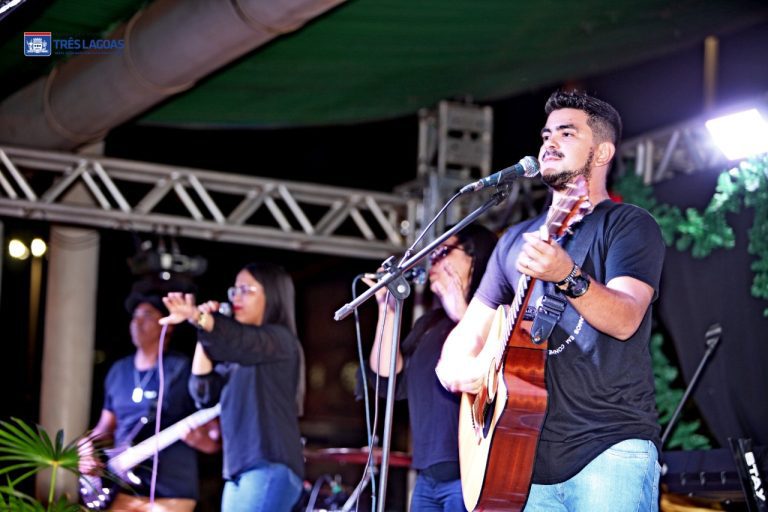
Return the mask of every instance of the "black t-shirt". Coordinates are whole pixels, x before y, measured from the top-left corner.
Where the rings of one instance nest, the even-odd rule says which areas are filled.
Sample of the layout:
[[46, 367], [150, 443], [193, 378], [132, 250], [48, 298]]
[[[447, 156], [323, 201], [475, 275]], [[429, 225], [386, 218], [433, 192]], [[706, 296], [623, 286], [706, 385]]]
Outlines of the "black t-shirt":
[[[408, 404], [413, 446], [412, 451], [412, 468], [422, 470], [435, 464], [449, 462], [458, 462], [458, 421], [460, 401], [459, 395], [445, 390], [439, 381], [434, 370], [441, 353], [444, 342], [450, 332], [456, 325], [440, 307], [421, 316], [402, 343], [402, 350], [404, 358], [404, 370], [397, 375], [395, 394], [396, 399], [408, 399]], [[381, 395], [386, 396], [388, 381], [383, 377], [379, 389]], [[388, 361], [382, 361], [381, 365], [388, 365]], [[376, 379], [372, 371], [370, 380]]]
[[[105, 380], [105, 396], [103, 408], [116, 415], [115, 447], [124, 447], [135, 444], [155, 434], [155, 416], [159, 385], [159, 376], [156, 368], [143, 372], [137, 372], [131, 355], [114, 362]], [[156, 483], [156, 496], [198, 499], [198, 476], [196, 451], [181, 441], [177, 441], [160, 452], [158, 458], [158, 471]], [[187, 390], [190, 368], [189, 359], [180, 354], [169, 352], [164, 355], [163, 367], [165, 387], [161, 420], [161, 430], [195, 412], [195, 406]], [[140, 495], [149, 496], [151, 477], [152, 459], [148, 459], [132, 470], [142, 483], [131, 487]], [[137, 385], [145, 391], [140, 403], [133, 402], [133, 391]], [[144, 424], [141, 418], [146, 418], [149, 422]]]
[[[653, 375], [649, 344], [651, 329], [651, 307], [647, 310], [638, 330], [627, 341], [620, 341], [592, 328], [569, 304], [549, 340], [546, 379], [549, 403], [538, 446], [533, 478], [534, 483], [549, 484], [562, 482], [576, 474], [593, 458], [615, 443], [632, 438], [652, 440], [659, 448], [659, 429], [655, 404]], [[570, 253], [579, 241], [578, 234], [588, 222], [598, 222], [585, 261], [580, 267], [595, 280], [604, 283], [621, 276], [633, 277], [653, 287], [656, 298], [664, 254], [664, 245], [658, 225], [646, 211], [631, 205], [604, 201], [595, 208], [604, 215], [588, 215], [565, 242], [565, 247]], [[515, 262], [522, 243], [519, 224], [503, 234], [492, 256], [476, 297], [490, 307], [511, 303], [520, 274], [515, 270]], [[534, 231], [545, 221], [542, 217], [524, 228], [529, 232]], [[542, 294], [542, 287], [533, 290], [530, 305]]]
[[301, 478], [305, 475], [296, 396], [301, 367], [300, 341], [287, 327], [278, 324], [246, 325], [216, 313], [214, 327], [211, 332], [199, 331], [198, 338], [208, 355], [215, 363], [214, 371], [206, 375], [191, 375], [188, 389], [199, 406], [210, 407], [220, 401], [223, 450], [223, 475], [225, 479], [232, 479], [264, 462], [283, 463]]

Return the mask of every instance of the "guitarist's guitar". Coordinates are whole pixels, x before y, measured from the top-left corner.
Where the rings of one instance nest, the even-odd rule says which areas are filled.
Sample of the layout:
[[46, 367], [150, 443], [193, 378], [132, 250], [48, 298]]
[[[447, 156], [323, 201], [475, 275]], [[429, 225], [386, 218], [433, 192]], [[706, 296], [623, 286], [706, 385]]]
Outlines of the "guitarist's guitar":
[[[545, 340], [537, 345], [532, 342], [530, 332], [531, 322], [523, 319], [536, 279], [521, 274], [514, 301], [510, 306], [503, 305], [498, 308], [483, 350], [478, 356], [489, 363], [488, 376], [481, 392], [476, 395], [466, 393], [462, 395], [459, 422], [459, 449], [462, 489], [466, 508], [471, 511], [520, 511], [524, 506], [530, 487], [536, 449], [548, 402], [545, 380], [545, 368], [548, 344]], [[550, 239], [560, 240], [570, 227], [582, 219], [590, 207], [585, 181], [580, 177], [550, 209], [545, 224]]]
[[[112, 480], [119, 480], [136, 484], [141, 483], [137, 476], [131, 470], [155, 454], [179, 440], [188, 432], [203, 425], [209, 421], [219, 416], [221, 408], [218, 404], [210, 408], [200, 410], [164, 429], [157, 434], [142, 441], [135, 446], [131, 446], [124, 450], [118, 449], [106, 450], [110, 457], [106, 464], [107, 469]], [[80, 479], [80, 495], [85, 506], [92, 510], [103, 510], [109, 507], [118, 485], [104, 485], [100, 476], [82, 475]]]

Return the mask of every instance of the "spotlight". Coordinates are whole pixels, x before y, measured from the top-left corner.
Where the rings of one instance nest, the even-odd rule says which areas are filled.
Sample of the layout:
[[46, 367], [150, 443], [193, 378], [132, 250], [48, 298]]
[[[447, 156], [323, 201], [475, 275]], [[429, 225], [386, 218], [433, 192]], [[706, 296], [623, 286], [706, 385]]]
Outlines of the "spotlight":
[[763, 153], [768, 151], [768, 124], [756, 108], [745, 111], [712, 119], [705, 123], [715, 143], [729, 160], [737, 160]]
[[10, 256], [16, 259], [23, 260], [27, 259], [30, 255], [30, 251], [24, 243], [17, 239], [12, 239], [9, 243], [8, 247], [8, 251]]
[[170, 253], [163, 247], [153, 248], [151, 243], [144, 243], [133, 257], [128, 258], [128, 265], [134, 275], [154, 274], [165, 280], [169, 280], [172, 274], [181, 274], [195, 277], [203, 274], [207, 268], [207, 260], [201, 256], [187, 256], [179, 253], [177, 249]]
[[31, 241], [30, 247], [32, 256], [36, 257], [40, 257], [44, 255], [47, 249], [47, 245], [41, 238], [36, 238]]

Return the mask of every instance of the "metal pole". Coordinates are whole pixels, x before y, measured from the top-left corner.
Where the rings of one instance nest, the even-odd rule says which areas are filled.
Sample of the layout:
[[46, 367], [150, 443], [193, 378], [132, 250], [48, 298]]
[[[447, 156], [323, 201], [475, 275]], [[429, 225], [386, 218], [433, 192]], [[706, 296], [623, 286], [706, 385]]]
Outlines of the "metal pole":
[[509, 185], [499, 188], [484, 204], [472, 212], [450, 229], [425, 246], [421, 251], [404, 261], [400, 262], [399, 266], [388, 269], [388, 274], [381, 278], [378, 282], [352, 301], [337, 310], [334, 315], [334, 319], [338, 321], [344, 318], [375, 294], [383, 286], [387, 287], [396, 300], [393, 327], [393, 332], [387, 393], [384, 438], [382, 449], [381, 476], [377, 512], [384, 512], [384, 500], [386, 492], [394, 402], [394, 391], [396, 380], [396, 353], [399, 343], [402, 309], [402, 301], [410, 294], [410, 287], [403, 275], [405, 271], [411, 269], [440, 244], [473, 222], [487, 210], [497, 205], [506, 198], [509, 192]]
[[708, 111], [712, 110], [716, 103], [717, 83], [717, 78], [719, 54], [719, 39], [715, 36], [707, 36], [704, 41], [704, 61], [703, 82], [704, 110]]
[[706, 350], [690, 382], [669, 421], [661, 438], [661, 446], [663, 447], [666, 441], [676, 424], [683, 407], [692, 391], [697, 383], [704, 368], [709, 358], [719, 343], [722, 331], [720, 324], [716, 323], [709, 327], [705, 335], [705, 340]]
[[403, 302], [410, 292], [410, 287], [405, 279], [401, 277], [392, 283], [396, 290], [395, 292], [390, 291], [396, 299], [393, 323], [393, 335], [391, 343], [391, 351], [389, 372], [385, 415], [381, 464], [380, 469], [380, 482], [378, 503], [377, 508], [378, 512], [384, 512], [389, 466], [389, 458], [391, 447], [391, 436], [393, 420], [394, 399], [396, 379], [396, 370], [397, 352], [399, 345], [403, 306]]

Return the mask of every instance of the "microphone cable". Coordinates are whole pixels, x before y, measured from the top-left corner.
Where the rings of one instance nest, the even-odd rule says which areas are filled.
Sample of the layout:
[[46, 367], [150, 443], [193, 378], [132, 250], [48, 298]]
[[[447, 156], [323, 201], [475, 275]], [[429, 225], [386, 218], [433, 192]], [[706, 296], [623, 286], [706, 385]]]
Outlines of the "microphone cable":
[[162, 326], [160, 337], [158, 360], [157, 362], [159, 383], [158, 384], [158, 400], [156, 410], [154, 440], [155, 438], [155, 449], [153, 455], [149, 501], [150, 510], [154, 509], [155, 494], [159, 454], [159, 436], [164, 398], [165, 380], [163, 358], [167, 329], [167, 324]]
[[[373, 422], [371, 422], [370, 409], [371, 409], [368, 385], [368, 370], [365, 362], [358, 308], [354, 308], [354, 312], [356, 337], [361, 377], [363, 388], [369, 454], [364, 469], [363, 475], [358, 486], [361, 486], [365, 482], [366, 476], [370, 475], [371, 487], [372, 510], [376, 510], [376, 481], [373, 469], [373, 456], [375, 443], [375, 432], [378, 424], [379, 404], [379, 388], [380, 378], [378, 373], [376, 377], [376, 383], [374, 391], [375, 395]], [[354, 300], [357, 296], [356, 287], [366, 274], [359, 274], [353, 279], [352, 288], [352, 299]], [[359, 500], [361, 493], [357, 493], [355, 511], [359, 509]], [[383, 328], [386, 322], [386, 316], [385, 316], [380, 335], [383, 336]], [[389, 291], [387, 291], [387, 301], [389, 298]]]

